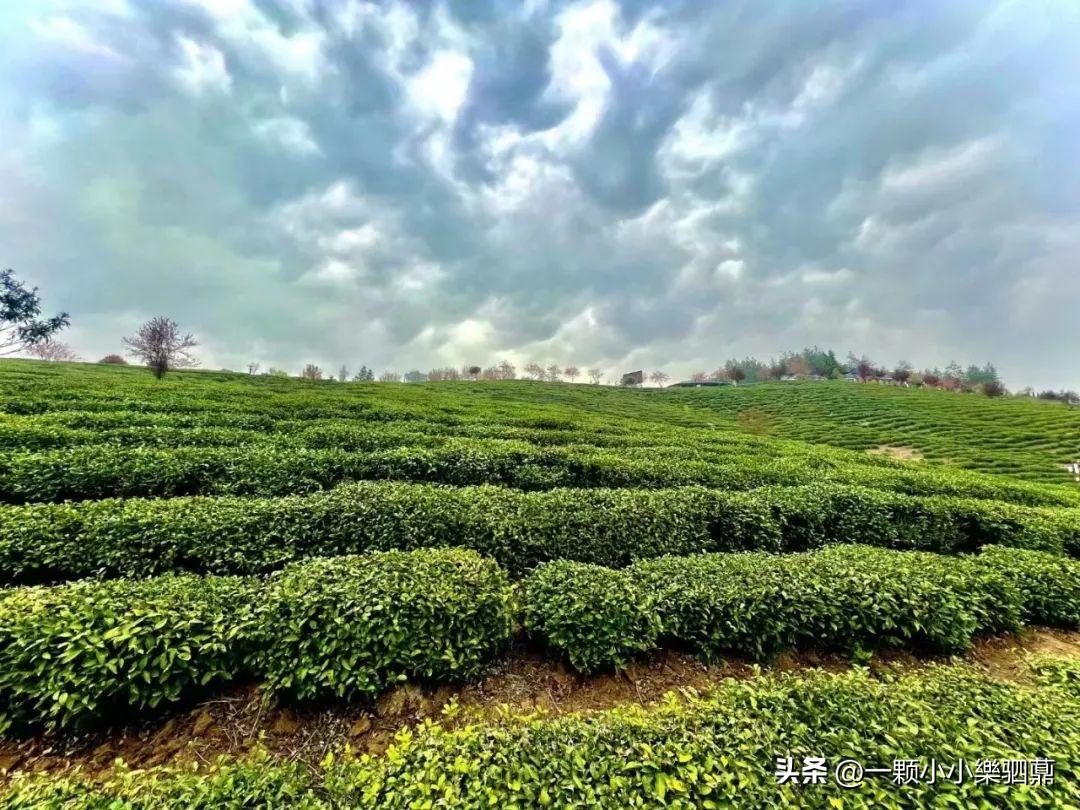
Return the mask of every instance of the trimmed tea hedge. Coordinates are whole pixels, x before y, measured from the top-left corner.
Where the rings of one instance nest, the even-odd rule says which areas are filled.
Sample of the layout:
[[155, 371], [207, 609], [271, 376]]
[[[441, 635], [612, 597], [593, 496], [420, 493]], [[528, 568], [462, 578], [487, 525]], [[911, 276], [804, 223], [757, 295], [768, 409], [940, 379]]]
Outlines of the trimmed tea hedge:
[[176, 701], [197, 689], [236, 678], [245, 668], [260, 589], [257, 582], [245, 578], [167, 575], [147, 580], [86, 581], [63, 586], [14, 589], [0, 592], [0, 729], [15, 725], [75, 726], [128, 710], [145, 710]]
[[525, 581], [527, 631], [567, 657], [574, 667], [584, 671], [624, 666], [631, 654], [666, 644], [688, 645], [708, 656], [734, 652], [764, 659], [784, 650], [807, 647], [840, 649], [853, 654], [875, 648], [916, 647], [953, 653], [966, 649], [974, 634], [1018, 629], [1022, 620], [1071, 626], [1080, 625], [1080, 563], [1056, 555], [1002, 548], [974, 557], [948, 557], [920, 552], [900, 552], [861, 546], [838, 546], [819, 551], [788, 555], [757, 553], [696, 555], [645, 561], [619, 571], [570, 561], [543, 565]]
[[108, 500], [76, 503], [0, 506], [0, 582], [29, 584], [102, 574], [142, 576], [176, 570], [224, 574], [266, 572], [295, 559], [422, 546], [466, 546], [496, 559], [516, 576], [542, 562], [564, 558], [614, 567], [667, 554], [746, 550], [797, 551], [846, 542], [953, 553], [995, 544], [1080, 554], [1080, 510], [1026, 507], [976, 500], [913, 497], [834, 485], [794, 488], [765, 488], [744, 493], [688, 488], [673, 490], [554, 490], [528, 493], [497, 487], [458, 488], [412, 484], [363, 482], [305, 496], [274, 498], [199, 497], [158, 500]]
[[394, 682], [412, 680], [461, 681], [476, 677], [493, 652], [510, 637], [512, 629], [512, 592], [506, 574], [495, 562], [465, 550], [427, 549], [320, 560], [291, 565], [270, 580], [262, 621], [257, 667], [274, 692], [286, 693], [298, 699], [339, 698], [375, 694]]
[[428, 549], [321, 560], [289, 567], [272, 578], [166, 576], [144, 580], [86, 581], [64, 586], [11, 589], [0, 593], [0, 730], [9, 725], [80, 726], [114, 716], [114, 712], [147, 709], [177, 701], [191, 691], [247, 674], [264, 675], [273, 690], [299, 697], [374, 695], [389, 683], [407, 678], [458, 680], [475, 675], [489, 656], [510, 637], [513, 595], [505, 574], [495, 563], [463, 549]]
[[172, 497], [187, 495], [279, 495], [318, 491], [352, 480], [390, 480], [464, 485], [497, 484], [529, 490], [560, 488], [668, 488], [695, 485], [740, 492], [767, 486], [800, 486], [818, 483], [845, 484], [910, 495], [964, 497], [1032, 505], [1062, 506], [1080, 503], [1071, 491], [938, 468], [915, 471], [894, 466], [834, 461], [825, 455], [752, 453], [744, 450], [736, 454], [697, 454], [680, 446], [603, 449], [587, 446], [541, 447], [522, 441], [475, 438], [447, 438], [436, 446], [397, 446], [367, 451], [270, 445], [246, 447], [151, 447], [81, 446], [36, 452], [11, 452], [0, 461], [0, 500], [12, 503], [82, 500], [124, 496]]
[[[314, 774], [296, 763], [274, 763], [263, 753], [238, 762], [223, 760], [209, 771], [188, 769], [120, 770], [99, 785], [82, 776], [18, 775], [0, 798], [0, 806], [16, 809], [44, 806], [82, 808], [350, 807], [389, 810], [423, 807], [482, 808], [587, 807], [622, 808], [821, 807], [868, 808], [1025, 806], [1062, 808], [1080, 803], [1076, 774], [1080, 747], [1080, 699], [1075, 692], [1051, 686], [1039, 691], [995, 680], [967, 666], [932, 666], [918, 672], [881, 678], [861, 670], [840, 674], [774, 675], [727, 682], [712, 692], [643, 709], [637, 706], [558, 718], [524, 718], [448, 729], [434, 724], [401, 733], [384, 756], [334, 757]], [[868, 768], [890, 768], [897, 757], [946, 766], [962, 761], [972, 770], [978, 761], [1053, 759], [1053, 784], [1033, 786], [941, 778], [897, 786], [890, 775], [867, 775], [857, 788], [837, 787], [833, 770], [840, 760], [853, 757]], [[805, 756], [822, 756], [829, 765], [825, 785], [777, 784], [776, 759], [790, 757], [798, 771]]]

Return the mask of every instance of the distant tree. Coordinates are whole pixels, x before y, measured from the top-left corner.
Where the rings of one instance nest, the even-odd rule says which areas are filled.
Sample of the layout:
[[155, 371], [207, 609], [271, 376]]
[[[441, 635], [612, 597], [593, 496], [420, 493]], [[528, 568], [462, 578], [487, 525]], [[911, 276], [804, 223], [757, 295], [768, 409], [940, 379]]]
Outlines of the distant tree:
[[29, 289], [14, 276], [13, 269], [0, 270], [0, 356], [10, 355], [30, 348], [53, 337], [70, 324], [69, 313], [62, 312], [50, 318], [40, 319], [41, 302], [37, 287]]
[[50, 339], [46, 339], [30, 345], [28, 351], [34, 358], [55, 362], [73, 362], [79, 359], [77, 354], [68, 344]]
[[690, 378], [691, 382], [698, 383], [703, 383], [708, 381], [709, 376], [706, 372], [702, 371], [698, 371], [692, 373]]
[[248, 375], [257, 375], [259, 372], [261, 367], [259, 362], [253, 362], [248, 363], [247, 370]]
[[506, 360], [502, 360], [497, 366], [498, 372], [498, 379], [503, 380], [512, 380], [516, 378], [516, 368], [513, 364]]
[[318, 365], [308, 363], [301, 371], [300, 377], [307, 380], [314, 381], [321, 380], [323, 377], [323, 371]]
[[378, 382], [401, 382], [401, 375], [392, 371], [384, 371], [379, 375]]
[[283, 369], [271, 367], [266, 371], [265, 376], [274, 377], [278, 377], [287, 378], [289, 375], [287, 371]]
[[470, 379], [474, 381], [478, 380], [482, 370], [481, 366], [473, 365], [469, 366], [465, 369], [467, 375]]
[[928, 370], [921, 373], [923, 387], [933, 387], [935, 388], [940, 386], [942, 381], [940, 375], [934, 371]]
[[453, 381], [461, 380], [462, 376], [458, 369], [451, 367], [435, 368], [428, 372], [427, 379], [432, 382]]
[[342, 364], [339, 369], [337, 378], [339, 382], [346, 382], [348, 379], [348, 370], [345, 364]]
[[550, 382], [556, 382], [560, 381], [562, 373], [561, 367], [555, 364], [550, 364], [545, 370], [545, 378]]
[[866, 381], [875, 378], [878, 374], [878, 370], [871, 359], [864, 355], [860, 356], [849, 353], [848, 357], [849, 369], [854, 372], [860, 381]]
[[427, 375], [416, 368], [405, 373], [404, 380], [407, 383], [419, 383], [427, 380]]
[[123, 338], [123, 342], [129, 347], [128, 353], [139, 358], [149, 368], [156, 378], [162, 379], [169, 370], [195, 366], [198, 362], [191, 356], [191, 350], [199, 344], [191, 333], [181, 333], [179, 325], [169, 317], [157, 316], [143, 324], [135, 336]]
[[912, 378], [912, 365], [906, 361], [901, 361], [892, 372], [892, 377], [899, 383], [906, 383]]
[[571, 365], [566, 368], [563, 372], [564, 376], [572, 383], [579, 377], [581, 372], [578, 367]]
[[98, 361], [101, 364], [105, 364], [128, 365], [127, 361], [121, 356], [117, 354], [108, 354]]
[[952, 381], [956, 384], [952, 387], [958, 387], [962, 381], [964, 372], [960, 365], [954, 361], [949, 363], [945, 370], [943, 375], [946, 381]]
[[742, 381], [746, 379], [747, 375], [746, 371], [740, 365], [728, 365], [725, 370], [728, 376], [736, 386]]
[[799, 377], [808, 377], [811, 373], [811, 368], [809, 363], [803, 356], [792, 356], [784, 362], [787, 367], [787, 373]]
[[1002, 396], [1007, 393], [1005, 386], [999, 381], [991, 381], [981, 384], [981, 389], [984, 395], [988, 397], [994, 398]]
[[709, 373], [708, 378], [710, 381], [717, 382], [726, 381], [730, 379], [729, 374], [726, 368], [720, 367]]
[[535, 362], [531, 362], [524, 367], [525, 374], [531, 379], [539, 381], [544, 379], [545, 371], [542, 366]]
[[375, 375], [373, 369], [368, 368], [366, 365], [362, 365], [358, 371], [353, 377], [353, 381], [358, 382], [371, 382], [375, 381]]
[[665, 383], [671, 378], [668, 374], [661, 370], [654, 370], [649, 375], [649, 380], [659, 387]]
[[592, 384], [597, 385], [600, 383], [604, 372], [598, 368], [592, 368], [588, 370], [587, 374]]

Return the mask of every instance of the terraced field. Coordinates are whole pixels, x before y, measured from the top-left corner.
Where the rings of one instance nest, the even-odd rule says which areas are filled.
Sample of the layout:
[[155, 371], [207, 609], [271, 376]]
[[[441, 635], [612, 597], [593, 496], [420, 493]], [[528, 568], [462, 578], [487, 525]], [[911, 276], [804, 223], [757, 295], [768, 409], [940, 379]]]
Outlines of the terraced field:
[[[1080, 745], [1080, 488], [1056, 472], [1080, 436], [1080, 418], [1059, 406], [836, 383], [654, 391], [537, 383], [342, 384], [205, 372], [176, 373], [159, 382], [140, 369], [5, 361], [0, 369], [0, 763], [10, 770], [0, 806], [638, 807], [991, 805], [1071, 806], [1080, 801], [1075, 769]], [[822, 756], [833, 764], [856, 755], [875, 768], [895, 759], [1054, 762], [1055, 779], [1029, 782], [869, 779], [854, 789], [777, 779], [777, 760]], [[1006, 680], [978, 651], [1018, 643]], [[863, 452], [882, 445], [918, 448], [928, 461], [905, 462]], [[609, 694], [580, 711], [561, 711], [553, 693]], [[845, 672], [782, 671], [792, 656], [808, 656]], [[115, 752], [150, 769], [114, 771], [99, 761]], [[611, 699], [613, 685], [631, 683], [639, 700]], [[1055, 649], [1023, 650], [1030, 638], [1055, 638]], [[658, 702], [659, 685], [686, 690]]]
[[670, 394], [669, 400], [709, 411], [727, 422], [758, 430], [763, 434], [859, 450], [883, 447], [915, 449], [927, 460], [995, 474], [1005, 474], [1034, 481], [1062, 482], [1070, 479], [1065, 465], [1080, 459], [1080, 408], [1020, 398], [993, 400], [978, 395], [845, 382], [797, 382], [753, 385], [740, 388], [690, 389]]

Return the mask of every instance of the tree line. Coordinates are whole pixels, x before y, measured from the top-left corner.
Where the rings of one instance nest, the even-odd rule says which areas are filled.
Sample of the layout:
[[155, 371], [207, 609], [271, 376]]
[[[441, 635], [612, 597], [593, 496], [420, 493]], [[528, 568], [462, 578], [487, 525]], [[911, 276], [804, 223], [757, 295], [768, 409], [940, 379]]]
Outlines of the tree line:
[[[1009, 393], [992, 364], [965, 367], [951, 361], [946, 367], [917, 369], [905, 360], [890, 368], [878, 364], [865, 355], [848, 354], [844, 362], [832, 351], [813, 346], [765, 360], [752, 357], [730, 359], [712, 371], [695, 371], [688, 380], [694, 384], [719, 383], [735, 384], [787, 380], [846, 379], [967, 392], [976, 392], [995, 397]], [[10, 269], [0, 271], [0, 356], [24, 352], [41, 359], [53, 361], [74, 361], [80, 359], [71, 347], [56, 338], [71, 322], [66, 311], [45, 318], [38, 287], [28, 288]], [[145, 322], [133, 336], [122, 338], [129, 356], [137, 358], [159, 379], [171, 370], [199, 365], [192, 352], [199, 342], [170, 318], [159, 315]], [[352, 375], [343, 363], [334, 376], [312, 363], [306, 364], [297, 376], [309, 380], [333, 379], [342, 382], [387, 382], [502, 381], [519, 379], [517, 367], [505, 359], [494, 365], [433, 368], [426, 372], [414, 368], [402, 374], [387, 370], [378, 375], [364, 364]], [[536, 381], [576, 383], [580, 378], [598, 386], [604, 377], [603, 369], [593, 367], [583, 371], [577, 365], [543, 364], [533, 361], [522, 367], [523, 378]], [[671, 377], [661, 369], [624, 375], [622, 385], [637, 385], [648, 381], [659, 387], [667, 384]], [[1030, 387], [1018, 393], [1046, 400], [1080, 405], [1080, 395], [1071, 390], [1034, 392]], [[258, 362], [248, 364], [249, 375], [290, 376], [286, 370], [272, 367], [263, 372]], [[98, 362], [106, 364], [127, 364], [120, 354], [108, 354]]]

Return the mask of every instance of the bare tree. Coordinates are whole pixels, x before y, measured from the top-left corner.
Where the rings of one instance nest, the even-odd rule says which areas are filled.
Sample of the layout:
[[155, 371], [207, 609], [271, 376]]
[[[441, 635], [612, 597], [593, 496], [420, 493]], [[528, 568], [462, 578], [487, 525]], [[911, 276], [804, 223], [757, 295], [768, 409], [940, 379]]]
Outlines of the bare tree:
[[597, 385], [599, 384], [601, 380], [603, 375], [603, 371], [598, 368], [590, 368], [587, 373], [589, 377], [592, 384]]
[[250, 375], [255, 375], [259, 373], [261, 366], [259, 362], [250, 362], [247, 367], [248, 373]]
[[548, 381], [553, 382], [557, 382], [561, 380], [562, 370], [557, 364], [550, 364], [545, 371], [545, 376]]
[[708, 381], [709, 376], [706, 372], [702, 371], [698, 371], [691, 374], [691, 381], [695, 383], [702, 383]]
[[79, 359], [77, 353], [67, 344], [50, 339], [46, 339], [31, 345], [28, 350], [31, 355], [39, 359], [55, 362], [73, 362]]
[[385, 371], [380, 374], [379, 379], [380, 382], [401, 382], [401, 375], [395, 372], [389, 371]]
[[710, 381], [718, 382], [725, 381], [730, 379], [729, 370], [723, 367], [719, 367], [708, 375]]
[[563, 373], [566, 378], [571, 382], [575, 382], [580, 375], [580, 370], [575, 366], [571, 365], [565, 369]]
[[499, 379], [504, 380], [513, 380], [516, 376], [516, 370], [515, 366], [505, 359], [499, 363], [498, 367]]
[[658, 386], [661, 386], [670, 379], [669, 375], [661, 370], [655, 370], [649, 374], [649, 380]]
[[178, 323], [165, 316], [157, 316], [143, 324], [135, 336], [123, 338], [123, 342], [128, 346], [128, 353], [141, 359], [157, 379], [161, 379], [168, 371], [198, 365], [197, 361], [191, 355], [191, 350], [199, 344], [191, 333], [181, 333]]
[[531, 379], [539, 381], [544, 379], [545, 373], [544, 368], [535, 362], [531, 362], [525, 366], [524, 371]]
[[346, 365], [342, 364], [339, 369], [337, 379], [341, 382], [346, 382], [348, 379], [348, 370]]
[[0, 271], [0, 356], [13, 354], [47, 340], [69, 325], [70, 319], [65, 311], [51, 318], [37, 319], [41, 312], [41, 302], [37, 287], [29, 289], [15, 277], [11, 269]]
[[323, 377], [323, 371], [319, 366], [309, 363], [301, 371], [300, 377], [304, 379], [314, 381], [321, 380]]

